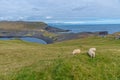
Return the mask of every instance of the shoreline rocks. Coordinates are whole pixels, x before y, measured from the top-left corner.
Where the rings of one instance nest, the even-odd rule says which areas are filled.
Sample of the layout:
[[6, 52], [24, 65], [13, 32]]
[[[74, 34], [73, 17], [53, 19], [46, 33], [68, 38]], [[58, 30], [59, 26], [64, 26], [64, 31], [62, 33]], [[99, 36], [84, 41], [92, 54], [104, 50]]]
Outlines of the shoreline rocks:
[[59, 34], [56, 38], [56, 41], [55, 42], [63, 41], [68, 40], [76, 39], [85, 38], [91, 36], [99, 36], [104, 37], [108, 35], [108, 32], [106, 31], [100, 31], [98, 32], [87, 32], [73, 33], [64, 33], [60, 35]]

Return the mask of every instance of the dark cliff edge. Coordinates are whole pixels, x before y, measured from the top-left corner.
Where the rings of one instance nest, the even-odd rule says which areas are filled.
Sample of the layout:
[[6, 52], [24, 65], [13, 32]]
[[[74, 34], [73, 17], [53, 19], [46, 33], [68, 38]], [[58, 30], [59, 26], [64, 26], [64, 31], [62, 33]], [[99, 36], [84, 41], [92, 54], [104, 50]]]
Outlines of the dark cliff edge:
[[65, 30], [57, 28], [50, 26], [46, 27], [46, 29], [47, 31], [56, 33], [57, 32], [69, 32], [71, 30]]

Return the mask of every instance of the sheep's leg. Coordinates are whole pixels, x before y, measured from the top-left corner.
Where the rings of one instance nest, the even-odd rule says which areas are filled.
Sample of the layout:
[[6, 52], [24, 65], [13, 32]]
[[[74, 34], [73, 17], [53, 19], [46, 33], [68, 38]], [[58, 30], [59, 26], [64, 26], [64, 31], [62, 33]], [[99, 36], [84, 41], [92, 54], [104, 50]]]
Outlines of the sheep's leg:
[[95, 53], [93, 53], [92, 55], [93, 59], [95, 57]]
[[90, 54], [88, 55], [92, 58], [93, 57], [92, 54]]

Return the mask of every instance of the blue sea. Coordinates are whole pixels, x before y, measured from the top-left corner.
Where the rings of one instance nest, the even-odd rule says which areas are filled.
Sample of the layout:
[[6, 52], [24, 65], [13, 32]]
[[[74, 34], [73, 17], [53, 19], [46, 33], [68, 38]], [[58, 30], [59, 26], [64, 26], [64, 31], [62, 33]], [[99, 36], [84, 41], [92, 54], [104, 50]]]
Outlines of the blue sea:
[[[23, 38], [19, 38], [19, 39], [24, 41], [37, 43], [42, 44], [47, 44], [44, 40], [36, 38], [29, 37], [25, 37]], [[0, 40], [11, 40], [16, 38], [0, 38]]]
[[120, 24], [66, 24], [62, 23], [64, 24], [60, 23], [50, 23], [47, 25], [51, 26], [63, 29], [68, 30], [72, 30], [70, 32], [76, 33], [81, 32], [91, 32], [104, 31], [108, 31], [110, 35], [111, 34], [116, 32], [120, 32]]

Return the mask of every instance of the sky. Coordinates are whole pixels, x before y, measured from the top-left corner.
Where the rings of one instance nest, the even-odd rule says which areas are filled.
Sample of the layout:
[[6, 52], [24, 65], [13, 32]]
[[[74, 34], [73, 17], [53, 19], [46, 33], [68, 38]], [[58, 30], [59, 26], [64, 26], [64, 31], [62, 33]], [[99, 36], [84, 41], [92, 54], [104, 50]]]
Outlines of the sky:
[[[0, 20], [34, 20], [32, 21], [39, 20], [37, 21], [42, 20], [50, 21], [55, 20], [53, 21], [58, 20], [90, 20], [103, 19], [101, 20], [107, 19], [107, 20], [109, 23], [108, 19], [110, 20], [116, 20], [120, 21], [119, 19], [120, 17], [120, 0], [0, 0]], [[116, 21], [112, 21], [114, 22]]]

